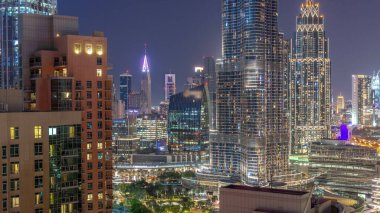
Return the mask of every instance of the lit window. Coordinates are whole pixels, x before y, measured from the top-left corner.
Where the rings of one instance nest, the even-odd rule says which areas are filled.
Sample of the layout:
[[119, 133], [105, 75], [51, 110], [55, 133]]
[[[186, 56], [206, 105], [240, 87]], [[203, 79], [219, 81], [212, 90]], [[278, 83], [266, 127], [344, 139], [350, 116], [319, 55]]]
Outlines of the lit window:
[[70, 138], [74, 138], [75, 136], [75, 130], [74, 126], [70, 126], [69, 129], [69, 136]]
[[87, 155], [87, 160], [92, 160], [92, 155], [93, 154], [89, 153]]
[[87, 54], [92, 55], [93, 53], [93, 48], [92, 44], [86, 44], [85, 46], [86, 52]]
[[91, 193], [90, 192], [87, 196], [87, 201], [92, 201], [93, 199], [93, 194]]
[[11, 204], [11, 208], [18, 208], [20, 204], [19, 200], [19, 196], [14, 196], [10, 199], [12, 200]]
[[98, 142], [97, 147], [99, 149], [103, 149], [103, 143], [102, 142]]
[[40, 193], [36, 193], [35, 196], [35, 204], [39, 205], [37, 204], [43, 204], [43, 192], [38, 192]]
[[18, 139], [19, 139], [19, 128], [17, 127], [10, 127], [10, 138], [11, 140]]
[[99, 200], [103, 199], [103, 193], [98, 193], [98, 198]]
[[56, 135], [57, 135], [57, 128], [49, 128], [49, 136]]
[[35, 139], [39, 139], [42, 138], [42, 127], [40, 126], [34, 126], [34, 137]]
[[97, 77], [101, 77], [102, 75], [102, 69], [97, 69]]
[[103, 159], [103, 153], [100, 153], [100, 151], [97, 155], [99, 160]]
[[82, 47], [80, 43], [75, 43], [74, 46], [74, 53], [76, 54], [80, 54], [82, 50]]
[[103, 55], [103, 46], [101, 45], [96, 45], [96, 51], [97, 55]]
[[19, 174], [19, 163], [17, 162], [12, 162], [11, 165], [11, 174], [14, 174], [15, 175]]
[[51, 205], [54, 204], [54, 193], [50, 193], [50, 203]]
[[87, 143], [87, 149], [90, 150], [92, 149], [92, 143]]

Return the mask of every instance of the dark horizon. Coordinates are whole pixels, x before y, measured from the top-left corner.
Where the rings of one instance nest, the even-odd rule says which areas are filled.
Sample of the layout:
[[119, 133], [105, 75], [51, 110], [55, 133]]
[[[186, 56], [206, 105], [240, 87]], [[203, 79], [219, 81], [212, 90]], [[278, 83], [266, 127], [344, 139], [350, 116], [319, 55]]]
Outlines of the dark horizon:
[[[115, 75], [115, 83], [118, 83], [118, 75], [128, 70], [134, 75], [133, 86], [136, 90], [140, 83], [141, 59], [144, 53], [144, 44], [147, 43], [151, 66], [153, 104], [157, 105], [164, 97], [164, 74], [171, 72], [177, 75], [177, 92], [181, 91], [187, 77], [192, 74], [193, 67], [202, 63], [202, 57], [207, 56], [221, 57], [221, 29], [220, 0], [194, 0], [190, 1], [164, 0], [113, 0], [112, 4], [102, 0], [92, 0], [90, 8], [87, 1], [71, 2], [59, 0], [58, 10], [60, 15], [79, 16], [81, 33], [90, 34], [94, 31], [103, 31], [108, 38], [109, 44], [109, 61], [114, 66], [110, 73]], [[380, 1], [361, 0], [344, 0], [345, 4], [340, 0], [319, 0], [321, 12], [326, 18], [326, 27], [327, 35], [330, 39], [330, 55], [332, 62], [332, 83], [334, 99], [341, 92], [347, 99], [351, 99], [351, 74], [371, 74], [376, 70], [380, 70], [380, 42], [377, 41], [380, 36], [380, 27], [377, 22], [380, 18], [380, 14], [376, 11], [380, 6]], [[293, 36], [295, 29], [295, 21], [298, 14], [300, 5], [305, 0], [279, 0], [279, 29], [288, 38]], [[106, 15], [103, 11], [109, 11]]]

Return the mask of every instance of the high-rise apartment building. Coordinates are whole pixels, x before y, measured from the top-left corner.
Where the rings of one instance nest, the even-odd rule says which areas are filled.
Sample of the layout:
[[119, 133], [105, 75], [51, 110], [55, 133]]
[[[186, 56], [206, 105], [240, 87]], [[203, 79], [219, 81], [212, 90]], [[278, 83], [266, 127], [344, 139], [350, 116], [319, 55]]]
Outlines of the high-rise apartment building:
[[[39, 42], [40, 46], [31, 51], [28, 61], [28, 74], [22, 78], [29, 86], [25, 91], [25, 106], [27, 110], [34, 111], [80, 111], [82, 119], [81, 126], [81, 158], [82, 183], [81, 187], [82, 193], [82, 212], [112, 212], [112, 206], [112, 79], [107, 74], [107, 40], [101, 32], [97, 32], [90, 36], [83, 36], [67, 33], [69, 31], [55, 31], [66, 26], [69, 30], [78, 25], [71, 22], [77, 22], [77, 18], [69, 17], [49, 17], [25, 15], [22, 18], [21, 30], [25, 31], [32, 29], [40, 29], [39, 35], [44, 35], [47, 43]], [[55, 23], [55, 19], [60, 20]]]
[[120, 100], [124, 101], [125, 105], [125, 109], [126, 111], [128, 110], [129, 102], [129, 93], [131, 93], [132, 89], [132, 76], [128, 71], [120, 75], [119, 80], [119, 88]]
[[331, 103], [331, 64], [329, 56], [329, 41], [326, 35], [325, 30], [324, 17], [320, 13], [319, 3], [314, 2], [314, 0], [307, 0], [301, 5], [300, 14], [297, 18], [295, 45], [294, 52], [291, 53], [290, 66], [288, 81], [289, 90], [290, 132], [292, 153], [307, 153], [309, 149], [309, 144], [321, 138], [328, 138], [330, 134], [331, 110], [332, 110]]
[[[81, 182], [81, 112], [21, 112], [23, 104], [20, 98], [24, 92], [12, 90], [1, 90], [0, 102], [5, 103], [9, 106], [8, 109], [0, 113], [0, 135], [2, 178], [2, 193], [0, 193], [0, 200], [2, 201], [1, 212], [82, 212]], [[10, 96], [6, 98], [5, 93]]]
[[340, 95], [338, 96], [337, 96], [336, 111], [337, 115], [338, 114], [343, 110], [345, 109], [345, 101], [344, 96]]
[[142, 75], [141, 86], [141, 113], [144, 114], [150, 114], [151, 112], [152, 105], [151, 88], [151, 82], [150, 69], [147, 55], [146, 50], [145, 48], [145, 53], [143, 61], [142, 71], [143, 77]]
[[217, 63], [217, 131], [211, 135], [211, 170], [216, 174], [235, 176], [239, 176], [242, 182], [249, 184], [263, 184], [271, 181], [273, 177], [287, 171], [288, 165], [288, 135], [286, 113], [284, 103], [284, 66], [277, 21], [278, 15], [278, 0], [253, 1], [231, 0], [224, 0], [222, 6], [222, 22], [223, 62]]
[[371, 105], [371, 77], [367, 75], [352, 75], [352, 125], [371, 125], [371, 122], [367, 115], [368, 115], [368, 110], [372, 108]]
[[170, 97], [176, 93], [176, 87], [175, 74], [165, 74], [165, 101], [169, 101]]
[[28, 58], [24, 59], [21, 55], [20, 43], [22, 38], [19, 26], [19, 15], [24, 14], [36, 14], [48, 16], [56, 14], [57, 10], [57, 0], [42, 0], [14, 1], [10, 1], [0, 1], [1, 29], [0, 33], [1, 37], [0, 70], [0, 88], [22, 88], [22, 64], [23, 60], [28, 61]]

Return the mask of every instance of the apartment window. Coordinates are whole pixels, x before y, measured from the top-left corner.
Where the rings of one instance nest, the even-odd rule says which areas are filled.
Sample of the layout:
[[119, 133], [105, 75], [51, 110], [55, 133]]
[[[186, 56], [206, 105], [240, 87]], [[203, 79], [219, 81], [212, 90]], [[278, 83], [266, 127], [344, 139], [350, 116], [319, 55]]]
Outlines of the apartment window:
[[97, 92], [97, 97], [98, 99], [102, 99], [102, 92], [100, 91]]
[[4, 181], [2, 183], [2, 193], [7, 193], [7, 183], [8, 182]]
[[99, 160], [103, 159], [103, 153], [99, 152], [97, 154]]
[[43, 209], [39, 208], [37, 209], [35, 209], [35, 213], [43, 213]]
[[11, 208], [18, 208], [20, 203], [19, 200], [19, 196], [12, 196], [11, 199]]
[[88, 173], [87, 176], [87, 180], [92, 180], [93, 176], [92, 173]]
[[82, 89], [82, 82], [80, 81], [76, 81], [76, 89]]
[[87, 169], [90, 169], [90, 171], [93, 167], [93, 165], [90, 161], [88, 164], [87, 162]]
[[17, 127], [10, 127], [10, 139], [12, 140], [19, 139], [19, 128]]
[[5, 211], [7, 210], [7, 199], [3, 199], [2, 202], [2, 210]]
[[35, 203], [36, 205], [41, 204], [43, 204], [43, 192], [37, 192], [39, 193], [35, 193]]
[[2, 164], [2, 176], [6, 176], [7, 174], [7, 164]]
[[87, 156], [87, 160], [92, 160], [92, 153], [88, 153]]
[[92, 81], [87, 81], [86, 85], [87, 87], [87, 89], [91, 89], [92, 87]]
[[102, 69], [97, 69], [97, 73], [96, 71], [97, 77], [101, 77], [102, 75]]
[[18, 144], [14, 144], [10, 146], [10, 157], [19, 157], [19, 146]]
[[92, 102], [91, 101], [87, 101], [87, 107], [88, 109], [92, 109]]
[[88, 210], [93, 210], [93, 203], [88, 203]]
[[87, 119], [92, 119], [92, 112], [87, 112]]
[[43, 171], [43, 160], [35, 160], [35, 165], [34, 163], [35, 168], [35, 172], [38, 172]]
[[103, 173], [102, 172], [98, 172], [98, 179], [102, 179], [103, 177]]
[[70, 126], [69, 129], [69, 138], [74, 138], [75, 136], [75, 127], [74, 126]]
[[38, 143], [34, 144], [34, 154], [37, 155], [42, 155], [43, 153], [43, 148], [42, 143]]
[[79, 43], [75, 43], [74, 46], [74, 53], [76, 54], [80, 54], [82, 50], [82, 45]]
[[98, 189], [103, 189], [103, 182], [98, 182]]
[[49, 136], [52, 136], [57, 135], [57, 128], [49, 128]]
[[35, 184], [35, 188], [39, 188], [43, 187], [43, 177], [41, 176], [36, 176], [34, 179]]
[[20, 174], [19, 173], [19, 168], [20, 170], [19, 166], [19, 162], [11, 162], [11, 174], [16, 175]]
[[87, 122], [87, 129], [90, 130], [92, 129], [92, 122]]
[[92, 132], [87, 132], [87, 139], [92, 139]]
[[20, 186], [19, 179], [11, 179], [10, 184], [10, 190], [13, 191], [18, 191]]
[[87, 91], [87, 99], [92, 99], [92, 95], [91, 91]]
[[103, 143], [102, 142], [98, 142], [97, 145], [98, 150], [99, 149], [103, 149]]
[[103, 165], [101, 162], [98, 162], [98, 169], [101, 169]]
[[102, 121], [98, 121], [97, 124], [98, 129], [102, 129], [103, 126], [102, 123], [103, 125]]
[[101, 45], [96, 45], [96, 51], [97, 55], [103, 55], [103, 46]]
[[103, 208], [103, 202], [99, 201], [101, 202], [98, 202], [98, 208], [101, 209]]
[[87, 185], [87, 189], [90, 190], [94, 189], [93, 188], [93, 184], [92, 183], [88, 183]]
[[87, 143], [87, 149], [90, 150], [92, 149], [92, 143], [90, 142], [91, 143]]
[[87, 54], [92, 55], [93, 53], [93, 48], [92, 44], [85, 44], [85, 50]]
[[93, 194], [91, 193], [90, 192], [87, 196], [87, 201], [92, 201], [93, 199]]
[[97, 81], [97, 87], [98, 89], [102, 89], [102, 81]]
[[7, 153], [6, 146], [2, 146], [2, 159], [6, 159], [7, 157]]
[[98, 193], [98, 200], [102, 200], [103, 198], [103, 193]]
[[42, 138], [42, 126], [34, 126], [34, 137], [35, 139], [39, 139]]
[[97, 65], [102, 65], [102, 57], [97, 57]]
[[97, 133], [97, 137], [98, 139], [102, 139], [103, 135], [103, 132], [102, 131], [98, 131]]
[[97, 109], [102, 109], [102, 101], [98, 101], [97, 104]]
[[97, 117], [98, 119], [102, 119], [102, 111], [98, 111], [97, 113]]

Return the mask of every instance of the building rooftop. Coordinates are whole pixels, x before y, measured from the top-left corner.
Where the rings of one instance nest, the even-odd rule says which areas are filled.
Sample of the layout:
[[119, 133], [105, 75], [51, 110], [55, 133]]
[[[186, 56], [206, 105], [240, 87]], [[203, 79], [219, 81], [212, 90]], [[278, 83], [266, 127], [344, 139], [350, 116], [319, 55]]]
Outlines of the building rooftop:
[[309, 193], [310, 192], [301, 191], [285, 190], [281, 189], [265, 188], [257, 187], [253, 187], [241, 185], [229, 185], [221, 188], [233, 189], [249, 191], [264, 192], [270, 193], [285, 194], [290, 195], [301, 196]]

